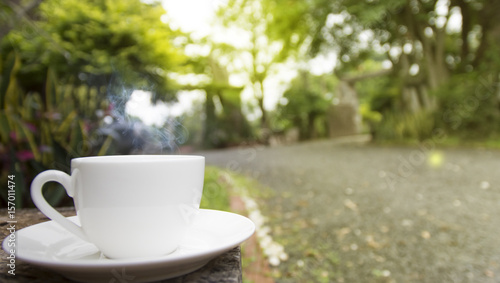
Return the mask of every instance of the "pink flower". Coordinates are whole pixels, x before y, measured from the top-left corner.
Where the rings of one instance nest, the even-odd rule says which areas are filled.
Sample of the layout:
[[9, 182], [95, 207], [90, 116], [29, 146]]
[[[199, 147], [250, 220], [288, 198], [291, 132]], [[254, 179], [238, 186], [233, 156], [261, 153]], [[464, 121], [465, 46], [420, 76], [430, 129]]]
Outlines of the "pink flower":
[[16, 155], [19, 160], [23, 162], [29, 160], [34, 159], [34, 155], [31, 151], [27, 150], [24, 150], [17, 152]]
[[24, 123], [24, 124], [31, 132], [35, 133], [37, 129], [35, 125], [30, 123]]

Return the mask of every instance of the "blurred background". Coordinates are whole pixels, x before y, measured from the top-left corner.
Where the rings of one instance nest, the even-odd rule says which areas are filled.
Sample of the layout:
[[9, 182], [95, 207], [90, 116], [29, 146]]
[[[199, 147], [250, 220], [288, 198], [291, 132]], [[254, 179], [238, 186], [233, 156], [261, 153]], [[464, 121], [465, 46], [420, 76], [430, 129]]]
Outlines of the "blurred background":
[[[8, 175], [16, 174], [19, 207], [32, 205], [26, 192], [35, 174], [47, 169], [69, 170], [70, 160], [74, 157], [113, 154], [183, 153], [195, 150], [259, 144], [273, 146], [309, 140], [367, 134], [374, 143], [409, 144], [431, 141], [446, 145], [481, 144], [500, 146], [499, 72], [500, 68], [500, 22], [496, 17], [500, 9], [500, 2], [489, 0], [349, 0], [327, 1], [266, 0], [188, 1], [5, 0], [0, 3], [0, 136], [1, 182], [6, 185]], [[65, 193], [54, 186], [49, 202], [64, 205]], [[2, 207], [6, 203], [7, 193], [1, 190]]]
[[[72, 157], [119, 154], [204, 154], [207, 166], [201, 208], [232, 210], [234, 195], [256, 198], [248, 208], [263, 212], [255, 222], [266, 226], [258, 228], [260, 251], [242, 254], [243, 276], [250, 283], [251, 273], [286, 282], [500, 282], [500, 220], [500, 180], [496, 171], [500, 164], [500, 1], [492, 0], [161, 0], [4, 0], [0, 2], [0, 185], [0, 208], [6, 207], [13, 196], [6, 183], [15, 179], [15, 208], [33, 207], [28, 190], [32, 180], [42, 170], [55, 169], [69, 172]], [[72, 201], [58, 184], [50, 183], [44, 189], [45, 198], [54, 206], [73, 206]], [[251, 266], [262, 252], [272, 269], [254, 270]]]

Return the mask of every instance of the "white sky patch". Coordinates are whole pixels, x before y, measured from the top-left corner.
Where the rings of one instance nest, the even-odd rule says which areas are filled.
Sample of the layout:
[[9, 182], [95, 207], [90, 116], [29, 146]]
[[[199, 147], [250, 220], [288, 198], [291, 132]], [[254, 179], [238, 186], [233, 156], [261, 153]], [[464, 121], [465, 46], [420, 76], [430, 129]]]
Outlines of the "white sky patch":
[[222, 1], [190, 0], [184, 0], [180, 1], [176, 0], [163, 0], [162, 3], [164, 8], [167, 12], [166, 19], [174, 28], [177, 27], [186, 32], [192, 32], [201, 37], [210, 34], [212, 29], [209, 23], [213, 20], [215, 11]]
[[217, 26], [213, 28], [213, 32], [211, 37], [214, 42], [221, 43], [228, 43], [240, 49], [247, 47], [251, 39], [251, 34], [247, 31], [243, 29], [236, 27], [225, 27]]
[[382, 63], [382, 68], [385, 69], [391, 69], [393, 65], [391, 61], [389, 60], [384, 60]]
[[326, 27], [328, 28], [332, 28], [336, 25], [339, 25], [343, 23], [345, 19], [345, 15], [339, 14], [330, 14], [327, 16], [326, 23]]
[[330, 53], [324, 54], [320, 54], [308, 62], [308, 67], [311, 73], [315, 75], [319, 75], [327, 73], [332, 73], [337, 61], [337, 56], [335, 53], [331, 52]]
[[194, 102], [204, 99], [205, 95], [204, 91], [183, 91], [178, 94], [178, 103], [173, 103], [157, 102], [154, 106], [151, 102], [151, 93], [146, 91], [139, 90], [135, 90], [128, 101], [125, 106], [125, 110], [128, 115], [134, 116], [140, 118], [143, 122], [145, 124], [149, 126], [163, 126], [168, 117], [175, 117], [183, 114], [191, 109]]
[[411, 53], [413, 49], [413, 45], [410, 43], [405, 43], [403, 47], [403, 51], [405, 54], [409, 54]]
[[195, 103], [204, 102], [206, 99], [206, 95], [205, 91], [201, 90], [193, 90], [189, 91], [182, 91], [178, 93], [177, 97], [179, 102], [172, 106], [174, 108], [172, 112], [174, 116], [178, 116], [191, 110], [192, 110], [192, 105]]
[[132, 94], [129, 100], [125, 106], [125, 110], [128, 115], [139, 117], [146, 125], [150, 125], [162, 126], [171, 111], [165, 103], [159, 102], [155, 105], [152, 105], [150, 101], [151, 97], [151, 93], [149, 92], [139, 90], [135, 90]]
[[389, 51], [389, 55], [393, 58], [395, 59], [399, 58], [399, 57], [402, 52], [402, 48], [398, 46], [396, 46], [392, 47]]
[[409, 70], [409, 74], [412, 76], [416, 76], [419, 72], [419, 65], [417, 64], [412, 64]]
[[450, 2], [449, 0], [438, 0], [435, 7], [435, 11], [438, 16], [443, 16], [443, 17], [447, 16], [449, 8]]
[[283, 93], [285, 92], [288, 87], [289, 83], [297, 76], [297, 72], [295, 68], [291, 67], [286, 67], [286, 63], [284, 68], [282, 68], [279, 73], [270, 80], [266, 80], [264, 85], [267, 92], [264, 102], [264, 106], [266, 110], [274, 110], [279, 102], [281, 98]]
[[451, 14], [446, 28], [447, 32], [453, 33], [451, 32], [453, 32], [457, 33], [461, 31], [462, 27], [462, 20], [463, 20], [461, 12], [459, 8], [455, 7], [451, 9], [450, 14]]

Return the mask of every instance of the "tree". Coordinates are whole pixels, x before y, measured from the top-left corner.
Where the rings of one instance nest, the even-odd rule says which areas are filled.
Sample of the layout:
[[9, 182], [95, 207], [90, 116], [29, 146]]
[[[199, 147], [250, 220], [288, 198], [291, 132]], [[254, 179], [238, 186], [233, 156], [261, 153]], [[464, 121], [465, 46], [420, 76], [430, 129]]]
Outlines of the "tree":
[[4, 0], [0, 5], [0, 19], [5, 23], [0, 28], [0, 42], [2, 42], [3, 38], [13, 29], [21, 22], [26, 19], [33, 20], [33, 13], [42, 1], [43, 0], [34, 0], [23, 6], [20, 5], [21, 0]]
[[[457, 83], [466, 79], [477, 85], [478, 78], [490, 87], [496, 89], [498, 84], [500, 71], [500, 22], [495, 19], [500, 9], [500, 2], [488, 0], [396, 0], [381, 1], [347, 0], [336, 1], [318, 0], [306, 1], [284, 0], [265, 0], [266, 9], [273, 15], [270, 25], [276, 29], [269, 33], [273, 40], [280, 40], [285, 43], [295, 43], [294, 47], [308, 50], [310, 57], [322, 52], [334, 52], [338, 54], [335, 75], [342, 79], [366, 77], [360, 70], [369, 57], [390, 66], [390, 72], [375, 72], [383, 73], [391, 79], [385, 93], [394, 93], [394, 87], [398, 88], [397, 103], [390, 103], [398, 107], [395, 114], [409, 115], [438, 110], [444, 104], [451, 105], [463, 103], [464, 98], [473, 94], [469, 91], [460, 95], [453, 95], [452, 90]], [[489, 109], [488, 113], [480, 114], [486, 117], [495, 117], [499, 114], [495, 107], [481, 107], [477, 109]], [[480, 101], [482, 103], [498, 105], [498, 98], [490, 96], [488, 100]], [[450, 117], [438, 117], [446, 121]]]
[[[109, 152], [112, 137], [103, 135], [99, 131], [108, 116], [113, 115], [120, 119], [124, 113], [125, 103], [134, 89], [144, 89], [154, 92], [154, 99], [171, 100], [175, 98], [173, 85], [167, 78], [168, 72], [179, 69], [184, 57], [180, 49], [171, 42], [179, 34], [170, 30], [168, 25], [160, 20], [165, 11], [157, 4], [145, 4], [138, 0], [117, 1], [71, 0], [67, 1], [45, 0], [33, 9], [20, 7], [24, 1], [9, 0], [0, 4], [0, 17], [8, 23], [7, 28], [1, 29], [0, 59], [0, 178], [4, 182], [9, 174], [16, 172], [16, 203], [18, 207], [30, 204], [28, 185], [38, 172], [48, 169], [57, 169], [69, 172], [69, 162], [71, 158], [92, 155], [103, 155]], [[50, 196], [48, 200], [54, 205], [60, 204], [65, 195], [64, 190], [57, 190], [54, 184], [49, 184]], [[0, 196], [0, 203], [6, 202], [6, 195], [2, 192]]]
[[337, 82], [330, 76], [315, 76], [305, 71], [301, 71], [299, 75], [292, 81], [290, 87], [283, 93], [284, 103], [280, 104], [277, 111], [279, 114], [278, 118], [281, 124], [285, 124], [283, 131], [296, 126], [299, 130], [300, 138], [305, 140], [327, 136], [327, 125], [326, 114], [328, 109], [332, 102], [333, 94]]
[[217, 148], [240, 143], [251, 138], [253, 134], [250, 126], [242, 111], [241, 92], [243, 88], [239, 86], [234, 86], [229, 83], [229, 74], [226, 67], [220, 63], [226, 59], [224, 55], [233, 50], [233, 47], [223, 44], [211, 42], [207, 37], [190, 43], [193, 45], [209, 47], [211, 53], [207, 54], [192, 55], [189, 60], [188, 64], [190, 68], [187, 72], [190, 74], [197, 74], [204, 78], [195, 84], [179, 85], [182, 90], [201, 90], [205, 92], [204, 110], [201, 121], [203, 124], [201, 136], [201, 145], [206, 148]]
[[270, 128], [268, 114], [264, 104], [267, 91], [265, 85], [266, 80], [272, 73], [277, 64], [284, 61], [287, 56], [283, 55], [286, 49], [285, 45], [280, 42], [272, 40], [267, 34], [268, 22], [270, 15], [265, 9], [261, 2], [256, 0], [249, 1], [243, 0], [230, 0], [227, 5], [223, 7], [218, 11], [218, 15], [224, 25], [228, 28], [237, 29], [240, 34], [246, 35], [247, 42], [237, 47], [233, 53], [233, 57], [243, 63], [238, 66], [233, 66], [233, 71], [247, 74], [248, 80], [248, 86], [251, 90], [257, 102], [258, 107], [261, 113], [260, 126], [263, 131], [263, 140], [267, 140]]
[[[278, 31], [273, 33], [274, 37], [288, 43], [294, 40], [299, 43], [306, 43], [311, 54], [327, 50], [336, 50], [339, 59], [337, 73], [341, 76], [354, 70], [367, 58], [372, 57], [377, 53], [382, 55], [392, 63], [393, 76], [401, 82], [402, 95], [416, 94], [422, 108], [430, 107], [428, 93], [447, 83], [452, 74], [479, 68], [491, 51], [497, 48], [500, 37], [500, 25], [493, 14], [500, 10], [498, 1], [430, 0], [426, 1], [420, 0], [411, 1], [403, 0], [375, 1], [354, 0], [332, 1], [319, 0], [309, 1], [307, 5], [288, 0], [270, 0], [268, 5], [274, 16], [273, 26], [277, 27]], [[290, 12], [282, 6], [292, 7]], [[290, 20], [286, 17], [291, 14]]]
[[86, 85], [93, 86], [102, 98], [111, 93], [127, 96], [128, 92], [122, 89], [140, 89], [152, 91], [154, 100], [160, 99], [167, 100], [175, 99], [174, 84], [167, 79], [167, 72], [178, 67], [185, 60], [183, 54], [171, 42], [179, 33], [172, 31], [169, 26], [161, 21], [161, 16], [166, 13], [159, 4], [148, 5], [136, 0], [118, 1], [79, 1], [75, 0], [63, 1], [46, 0], [41, 3], [34, 20], [25, 19], [25, 24], [10, 32], [2, 43], [2, 55], [14, 50], [20, 54], [23, 66], [18, 75], [23, 86], [28, 90], [42, 90], [48, 67], [52, 69], [62, 82], [77, 85]]

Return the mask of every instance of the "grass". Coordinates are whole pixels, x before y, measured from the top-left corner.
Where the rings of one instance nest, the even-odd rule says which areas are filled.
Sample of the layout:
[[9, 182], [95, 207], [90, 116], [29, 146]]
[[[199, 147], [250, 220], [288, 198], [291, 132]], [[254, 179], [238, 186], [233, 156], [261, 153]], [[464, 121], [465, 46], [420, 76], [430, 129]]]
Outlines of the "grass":
[[[211, 209], [234, 212], [235, 213], [243, 213], [240, 211], [231, 211], [230, 203], [232, 196], [249, 196], [254, 199], [260, 199], [269, 197], [272, 193], [270, 189], [262, 185], [255, 180], [239, 174], [218, 168], [217, 167], [207, 166], [205, 169], [205, 177], [203, 193], [200, 208], [207, 209]], [[242, 248], [242, 268], [244, 272], [243, 278], [246, 272], [255, 273], [261, 273], [261, 271], [252, 269], [251, 264], [256, 261], [255, 253], [260, 252], [257, 250], [247, 253], [246, 249]], [[244, 278], [244, 283], [249, 283], [254, 282], [246, 278]], [[259, 247], [254, 248], [259, 249]]]
[[270, 197], [272, 193], [270, 189], [265, 187], [253, 179], [239, 174], [208, 165], [205, 169], [205, 177], [203, 193], [200, 208], [207, 209], [212, 209], [226, 211], [230, 211], [230, 197], [233, 195], [238, 195], [247, 194], [253, 198], [266, 198]]
[[481, 140], [467, 140], [456, 137], [447, 136], [436, 141], [431, 138], [426, 140], [420, 141], [416, 139], [392, 140], [387, 140], [381, 139], [373, 141], [373, 144], [381, 146], [390, 147], [396, 146], [411, 147], [417, 146], [424, 142], [435, 142], [434, 146], [441, 148], [475, 148], [496, 149], [500, 149], [500, 138], [496, 139], [493, 138]]
[[500, 149], [500, 139], [498, 138], [492, 138], [480, 140], [470, 140], [460, 139], [456, 137], [449, 137], [442, 139], [442, 140], [438, 145], [445, 147], [460, 147], [481, 148], [496, 149]]
[[205, 169], [205, 175], [203, 193], [200, 208], [226, 211], [230, 211], [230, 196], [232, 189], [227, 182], [223, 182], [221, 178], [223, 171], [215, 167], [207, 166]]

